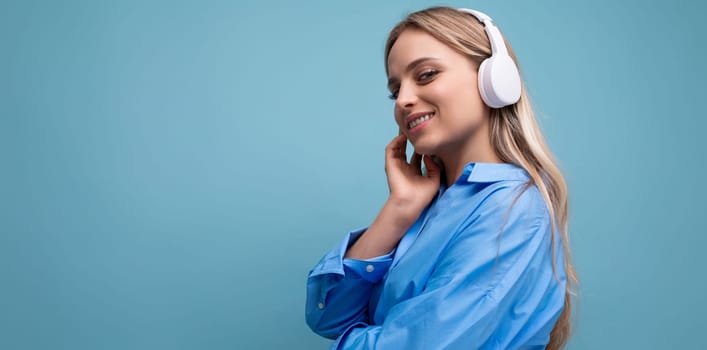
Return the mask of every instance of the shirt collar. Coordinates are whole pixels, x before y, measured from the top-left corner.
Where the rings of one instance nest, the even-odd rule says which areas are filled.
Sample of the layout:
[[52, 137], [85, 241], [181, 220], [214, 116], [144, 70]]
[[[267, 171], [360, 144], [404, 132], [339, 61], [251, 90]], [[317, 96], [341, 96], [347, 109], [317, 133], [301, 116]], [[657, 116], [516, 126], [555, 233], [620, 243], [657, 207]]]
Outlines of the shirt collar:
[[486, 183], [502, 181], [528, 181], [530, 178], [526, 170], [516, 165], [509, 163], [468, 163], [465, 167], [460, 180], [466, 177], [466, 181], [472, 183]]

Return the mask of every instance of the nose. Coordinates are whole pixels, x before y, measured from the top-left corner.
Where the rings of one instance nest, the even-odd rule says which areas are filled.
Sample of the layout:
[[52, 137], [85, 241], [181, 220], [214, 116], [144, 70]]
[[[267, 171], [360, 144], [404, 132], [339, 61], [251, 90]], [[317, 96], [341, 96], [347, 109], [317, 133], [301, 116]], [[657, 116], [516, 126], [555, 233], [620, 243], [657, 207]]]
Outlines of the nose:
[[396, 99], [396, 105], [397, 109], [402, 110], [408, 109], [413, 106], [417, 102], [418, 98], [417, 93], [413, 84], [401, 84], [398, 91], [398, 95]]

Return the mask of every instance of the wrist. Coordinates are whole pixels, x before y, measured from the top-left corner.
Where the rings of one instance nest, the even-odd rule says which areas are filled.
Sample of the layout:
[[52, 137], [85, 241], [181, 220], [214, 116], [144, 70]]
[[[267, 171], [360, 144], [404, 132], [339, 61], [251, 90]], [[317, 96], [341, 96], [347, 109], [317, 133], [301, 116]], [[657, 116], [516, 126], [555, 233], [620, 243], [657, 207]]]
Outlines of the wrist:
[[425, 206], [410, 200], [390, 196], [384, 205], [382, 211], [387, 213], [392, 220], [402, 226], [409, 226], [416, 221], [419, 216], [424, 209]]

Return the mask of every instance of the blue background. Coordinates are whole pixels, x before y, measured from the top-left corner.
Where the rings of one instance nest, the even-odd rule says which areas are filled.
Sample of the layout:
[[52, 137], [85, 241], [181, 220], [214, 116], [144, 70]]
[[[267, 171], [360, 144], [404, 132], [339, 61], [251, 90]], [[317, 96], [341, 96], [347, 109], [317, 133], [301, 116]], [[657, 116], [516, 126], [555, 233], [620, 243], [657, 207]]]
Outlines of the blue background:
[[445, 3], [422, 1], [310, 1], [306, 2], [164, 1], [2, 1], [0, 20], [0, 349], [325, 349], [330, 342], [311, 333], [304, 323], [305, 281], [309, 268], [349, 230], [370, 223], [387, 196], [382, 149], [396, 133], [383, 65], [383, 44], [389, 29], [408, 12], [439, 4], [477, 8], [490, 14], [514, 46], [546, 136], [565, 173], [571, 189], [571, 242], [581, 283], [571, 349], [627, 349], [704, 348], [707, 283], [704, 271], [706, 162], [704, 142], [705, 46], [704, 6], [695, 1], [541, 1], [452, 1]]

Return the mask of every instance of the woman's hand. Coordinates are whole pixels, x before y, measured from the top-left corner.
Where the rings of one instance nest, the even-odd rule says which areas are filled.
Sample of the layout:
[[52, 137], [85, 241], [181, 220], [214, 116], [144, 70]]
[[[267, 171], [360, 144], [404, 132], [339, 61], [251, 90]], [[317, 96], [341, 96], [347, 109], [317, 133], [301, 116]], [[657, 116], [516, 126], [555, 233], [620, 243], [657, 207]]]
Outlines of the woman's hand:
[[[435, 196], [440, 184], [441, 168], [428, 156], [423, 156], [415, 152], [408, 163], [406, 153], [407, 138], [404, 134], [400, 134], [387, 145], [385, 152], [385, 168], [390, 194], [388, 202], [400, 210], [400, 214], [413, 222]], [[423, 175], [421, 169], [423, 158], [428, 174]]]
[[[439, 187], [441, 174], [439, 166], [429, 157], [414, 153], [409, 163], [406, 158], [406, 152], [407, 138], [401, 134], [392, 140], [386, 148], [385, 168], [390, 192], [389, 198], [374, 221], [357, 241], [346, 251], [345, 258], [367, 259], [389, 253], [396, 245], [436, 194]], [[423, 158], [427, 169], [427, 174], [423, 175], [421, 169]]]

